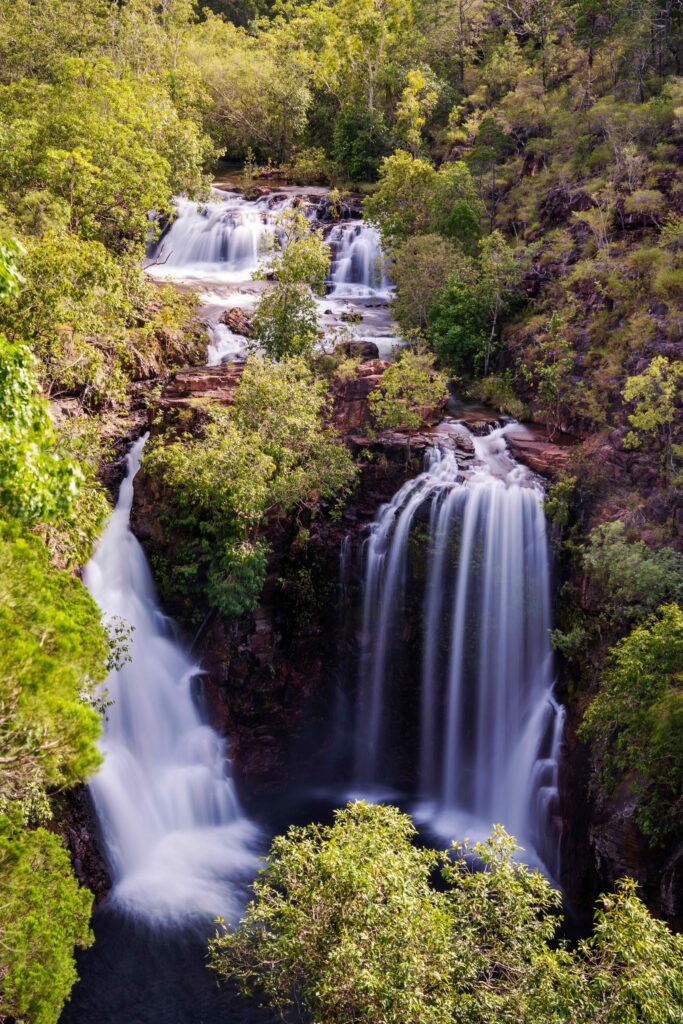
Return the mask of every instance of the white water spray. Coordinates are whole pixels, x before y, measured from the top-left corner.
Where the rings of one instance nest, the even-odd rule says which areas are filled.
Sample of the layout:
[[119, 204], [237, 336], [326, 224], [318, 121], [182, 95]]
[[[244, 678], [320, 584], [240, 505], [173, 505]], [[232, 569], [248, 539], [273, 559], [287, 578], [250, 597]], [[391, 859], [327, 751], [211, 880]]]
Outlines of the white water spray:
[[129, 663], [110, 674], [105, 687], [113, 704], [108, 709], [101, 746], [105, 761], [90, 786], [102, 830], [113, 879], [112, 900], [133, 912], [161, 921], [195, 916], [233, 918], [240, 908], [235, 882], [252, 877], [258, 863], [253, 848], [255, 829], [242, 814], [229, 771], [229, 762], [223, 739], [203, 720], [194, 700], [193, 685], [201, 671], [172, 634], [172, 625], [158, 608], [150, 572], [142, 549], [129, 527], [134, 477], [138, 469], [144, 443], [143, 438], [132, 447], [116, 507], [84, 575], [85, 583], [107, 619], [118, 616], [134, 628]]
[[390, 284], [386, 272], [386, 261], [382, 252], [379, 232], [374, 228], [361, 222], [351, 222], [335, 226], [330, 233], [328, 240], [332, 247], [333, 257], [329, 280], [331, 288], [330, 295], [334, 298], [358, 299], [378, 297], [386, 299], [390, 292]]
[[257, 201], [249, 201], [240, 195], [214, 191], [212, 198], [203, 204], [180, 196], [175, 200], [176, 217], [150, 255], [152, 261], [147, 268], [148, 273], [160, 279], [197, 280], [215, 283], [237, 283], [249, 281], [272, 242], [277, 229], [276, 217], [290, 200], [267, 197]]
[[[534, 476], [507, 455], [503, 428], [484, 438], [473, 438], [476, 456], [474, 466], [460, 471], [454, 454], [431, 451], [425, 472], [402, 487], [392, 501], [379, 511], [365, 546], [364, 595], [356, 744], [356, 777], [359, 785], [386, 785], [391, 746], [405, 744], [406, 733], [420, 738], [412, 772], [422, 803], [417, 815], [427, 819], [436, 831], [446, 836], [485, 835], [499, 821], [555, 875], [558, 868], [558, 764], [564, 714], [552, 697], [554, 679], [550, 643], [550, 574], [542, 492]], [[407, 649], [403, 638], [413, 627], [405, 610], [409, 587], [416, 585], [409, 566], [412, 530], [424, 530], [422, 576], [424, 591], [418, 641], [421, 658], [418, 699], [407, 712], [401, 705], [407, 698], [398, 683], [415, 648]], [[415, 730], [408, 719], [419, 713], [419, 727]]]

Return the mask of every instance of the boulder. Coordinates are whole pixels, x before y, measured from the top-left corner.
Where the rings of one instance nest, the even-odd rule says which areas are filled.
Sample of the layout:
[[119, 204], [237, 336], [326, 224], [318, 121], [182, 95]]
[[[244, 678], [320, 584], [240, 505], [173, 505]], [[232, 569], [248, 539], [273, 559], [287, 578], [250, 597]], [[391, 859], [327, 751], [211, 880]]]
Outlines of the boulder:
[[518, 461], [526, 465], [535, 472], [540, 474], [554, 476], [567, 467], [576, 440], [565, 435], [549, 441], [540, 427], [516, 424], [505, 432], [505, 437], [509, 451]]
[[236, 334], [247, 337], [251, 336], [251, 321], [243, 309], [239, 307], [233, 307], [220, 315], [219, 322], [226, 325]]
[[347, 357], [358, 358], [363, 362], [379, 359], [379, 351], [378, 347], [374, 342], [362, 340], [350, 340], [341, 342], [336, 346], [334, 351], [335, 355], [342, 355]]
[[178, 371], [165, 386], [156, 404], [156, 408], [163, 411], [178, 408], [193, 408], [200, 404], [217, 403], [226, 406], [231, 405], [244, 368], [244, 364], [232, 363], [211, 367], [194, 367]]

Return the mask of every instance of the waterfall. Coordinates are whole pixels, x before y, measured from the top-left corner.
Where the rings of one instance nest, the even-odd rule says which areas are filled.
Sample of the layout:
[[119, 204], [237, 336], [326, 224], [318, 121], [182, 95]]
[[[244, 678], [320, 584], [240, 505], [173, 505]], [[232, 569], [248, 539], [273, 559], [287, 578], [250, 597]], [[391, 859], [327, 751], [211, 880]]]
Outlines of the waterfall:
[[236, 881], [254, 875], [257, 856], [251, 851], [256, 832], [241, 812], [234, 785], [227, 773], [229, 763], [223, 740], [204, 720], [196, 704], [194, 688], [201, 671], [173, 635], [173, 625], [158, 608], [148, 564], [141, 547], [129, 527], [134, 478], [139, 466], [145, 438], [133, 445], [117, 505], [84, 574], [85, 584], [108, 620], [122, 619], [133, 628], [129, 662], [111, 673], [106, 683], [106, 697], [113, 703], [107, 708], [102, 743], [103, 764], [90, 784], [113, 879], [112, 900], [131, 911], [154, 919], [171, 920], [189, 915], [234, 917], [240, 906], [234, 895]]
[[337, 225], [331, 231], [328, 240], [332, 248], [333, 256], [329, 279], [330, 295], [337, 298], [358, 298], [387, 297], [390, 286], [386, 273], [385, 262], [381, 247], [379, 231], [364, 223], [352, 222]]
[[276, 231], [275, 218], [289, 200], [280, 198], [266, 197], [257, 201], [250, 201], [237, 194], [222, 193], [215, 190], [212, 198], [203, 204], [180, 196], [175, 200], [176, 212], [174, 220], [148, 255], [151, 261], [147, 268], [148, 273], [158, 278], [191, 279], [228, 283], [238, 283], [250, 280]]
[[355, 763], [357, 785], [375, 789], [406, 782], [422, 801], [418, 812], [440, 835], [486, 835], [494, 823], [500, 822], [555, 875], [559, 845], [557, 773], [564, 715], [552, 696], [554, 678], [550, 640], [550, 570], [541, 487], [535, 477], [507, 455], [503, 427], [484, 438], [474, 438], [475, 465], [459, 468], [454, 453], [431, 450], [424, 473], [405, 484], [378, 513], [363, 548], [364, 572]]

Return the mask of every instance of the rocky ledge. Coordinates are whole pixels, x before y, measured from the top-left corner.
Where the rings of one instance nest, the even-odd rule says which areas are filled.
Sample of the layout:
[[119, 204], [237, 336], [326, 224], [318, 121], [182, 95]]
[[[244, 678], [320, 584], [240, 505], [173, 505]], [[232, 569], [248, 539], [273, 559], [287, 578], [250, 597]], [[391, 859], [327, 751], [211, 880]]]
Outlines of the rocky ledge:
[[509, 450], [513, 457], [537, 473], [544, 475], [555, 476], [567, 467], [579, 441], [570, 435], [558, 435], [552, 440], [548, 439], [543, 428], [533, 425], [515, 424], [506, 430], [505, 437]]

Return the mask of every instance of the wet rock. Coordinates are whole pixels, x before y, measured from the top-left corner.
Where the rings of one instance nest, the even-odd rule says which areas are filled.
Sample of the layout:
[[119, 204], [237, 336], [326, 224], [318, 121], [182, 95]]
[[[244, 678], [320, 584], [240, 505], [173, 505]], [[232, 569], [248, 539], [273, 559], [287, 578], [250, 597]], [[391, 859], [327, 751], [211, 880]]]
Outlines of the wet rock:
[[103, 847], [98, 820], [87, 785], [78, 785], [59, 799], [56, 809], [55, 820], [60, 833], [70, 852], [74, 871], [79, 881], [94, 893], [96, 903], [102, 902], [112, 887], [111, 877], [102, 851]]
[[548, 440], [541, 428], [530, 426], [524, 426], [520, 424], [506, 431], [505, 436], [508, 447], [513, 457], [539, 474], [554, 476], [567, 467], [576, 442], [574, 438], [562, 435], [553, 440]]
[[245, 312], [241, 307], [233, 307], [222, 314], [219, 319], [219, 322], [226, 325], [236, 334], [247, 337], [251, 336], [251, 321]]
[[341, 433], [354, 433], [370, 423], [370, 411], [368, 396], [380, 383], [388, 362], [377, 359], [373, 359], [361, 364], [351, 378], [333, 380], [331, 388], [332, 400], [332, 423]]
[[163, 411], [174, 408], [192, 408], [202, 404], [217, 403], [226, 406], [231, 405], [244, 368], [244, 364], [234, 363], [210, 367], [206, 366], [190, 368], [178, 371], [165, 386], [157, 402], [157, 408]]
[[350, 340], [339, 343], [334, 350], [335, 355], [342, 355], [354, 358], [358, 358], [363, 362], [374, 360], [379, 360], [379, 349], [375, 342], [361, 340]]

